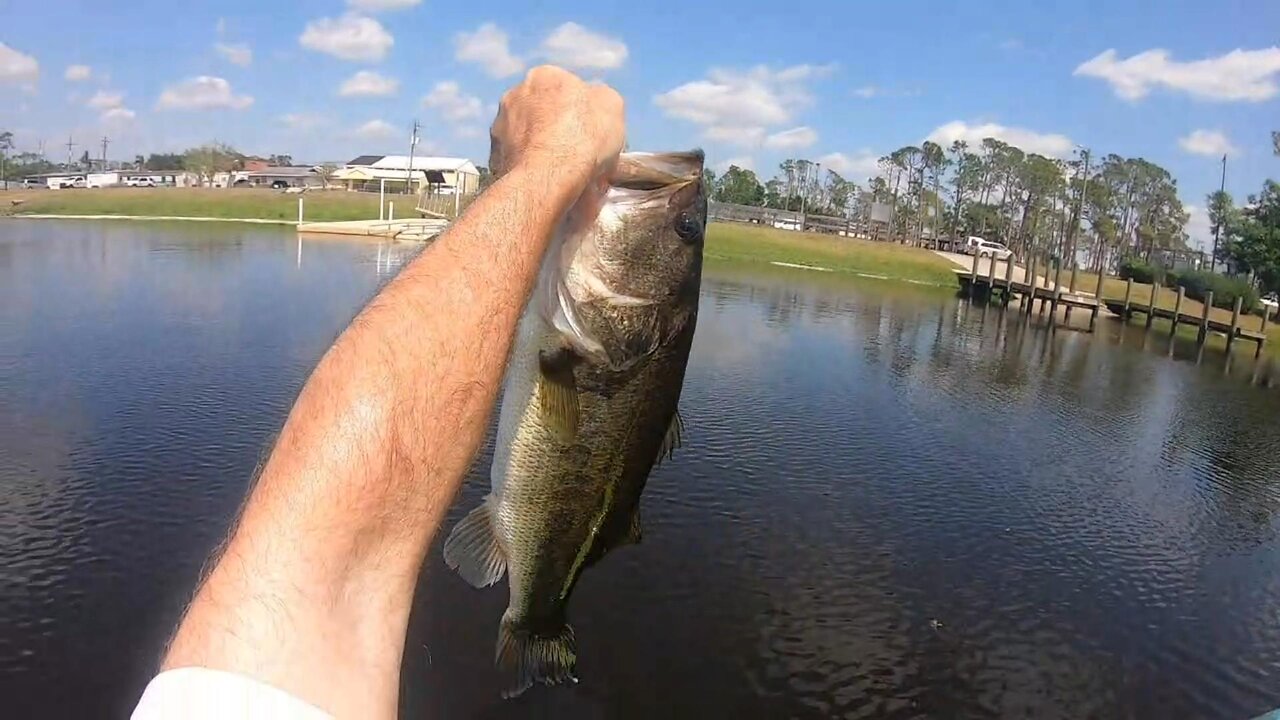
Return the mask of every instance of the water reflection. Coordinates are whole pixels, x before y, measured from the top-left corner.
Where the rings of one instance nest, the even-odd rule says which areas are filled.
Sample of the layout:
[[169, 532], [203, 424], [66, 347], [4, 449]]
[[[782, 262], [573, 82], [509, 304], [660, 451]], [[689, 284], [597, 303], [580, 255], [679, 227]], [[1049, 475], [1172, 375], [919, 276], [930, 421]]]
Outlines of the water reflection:
[[[1239, 354], [1228, 364], [1211, 348], [1196, 367], [1193, 349], [1132, 326], [1101, 323], [1096, 334], [1044, 328], [1044, 320], [919, 289], [800, 271], [748, 271], [711, 267], [681, 408], [688, 429], [685, 447], [651, 476], [644, 501], [645, 539], [586, 573], [570, 608], [579, 638], [580, 684], [502, 702], [492, 662], [493, 623], [507, 600], [502, 592], [475, 593], [429, 552], [406, 644], [401, 707], [406, 717], [1248, 717], [1280, 705], [1280, 536], [1278, 395], [1248, 384], [1272, 371]], [[13, 717], [124, 716], [154, 666], [156, 656], [207, 554], [226, 530], [249, 476], [311, 366], [367, 297], [413, 254], [412, 246], [306, 239], [271, 228], [10, 222], [0, 225], [0, 569], [0, 690]], [[487, 445], [445, 525], [449, 526], [484, 493], [492, 453]]]

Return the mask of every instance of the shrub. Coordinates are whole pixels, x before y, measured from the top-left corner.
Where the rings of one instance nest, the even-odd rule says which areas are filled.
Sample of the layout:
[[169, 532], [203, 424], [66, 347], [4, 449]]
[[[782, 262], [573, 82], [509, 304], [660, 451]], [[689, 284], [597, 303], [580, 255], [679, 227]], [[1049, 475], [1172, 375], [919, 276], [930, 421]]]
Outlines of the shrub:
[[1163, 274], [1162, 283], [1165, 287], [1172, 288], [1178, 287], [1180, 283], [1181, 274], [1177, 271], [1173, 269], [1166, 269]]
[[1187, 297], [1200, 301], [1204, 301], [1208, 291], [1213, 290], [1213, 306], [1232, 310], [1236, 297], [1243, 297], [1242, 308], [1243, 312], [1251, 312], [1258, 302], [1258, 293], [1250, 284], [1245, 281], [1206, 271], [1187, 271], [1180, 274], [1177, 284], [1185, 289]]
[[1155, 269], [1149, 264], [1137, 259], [1130, 258], [1122, 262], [1119, 267], [1119, 276], [1123, 281], [1132, 278], [1135, 282], [1150, 284], [1155, 277]]

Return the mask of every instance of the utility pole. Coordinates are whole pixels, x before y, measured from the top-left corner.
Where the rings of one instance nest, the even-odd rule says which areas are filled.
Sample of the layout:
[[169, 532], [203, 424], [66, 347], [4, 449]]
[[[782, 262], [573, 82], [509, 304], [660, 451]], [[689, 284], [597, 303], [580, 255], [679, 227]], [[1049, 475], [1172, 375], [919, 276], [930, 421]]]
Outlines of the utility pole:
[[[1221, 228], [1224, 218], [1220, 207], [1218, 221], [1215, 225], [1213, 251], [1211, 258], [1211, 272], [1216, 271], [1216, 259], [1219, 247]], [[1219, 203], [1225, 194], [1225, 180], [1227, 161], [1227, 155], [1224, 153], [1222, 160], [1222, 166]]]
[[107, 148], [110, 142], [109, 138], [104, 135], [101, 140], [102, 155], [101, 153], [102, 170], [104, 173], [107, 169]]
[[66, 144], [67, 150], [67, 169], [70, 170], [72, 163], [72, 148], [78, 145], [74, 141], [70, 135]]
[[[413, 185], [412, 181], [413, 173], [413, 163], [416, 146], [419, 141], [418, 132], [420, 128], [420, 122], [415, 118], [411, 135], [410, 146], [409, 161], [406, 176], [406, 194], [413, 194]], [[455, 186], [455, 193], [459, 190]]]

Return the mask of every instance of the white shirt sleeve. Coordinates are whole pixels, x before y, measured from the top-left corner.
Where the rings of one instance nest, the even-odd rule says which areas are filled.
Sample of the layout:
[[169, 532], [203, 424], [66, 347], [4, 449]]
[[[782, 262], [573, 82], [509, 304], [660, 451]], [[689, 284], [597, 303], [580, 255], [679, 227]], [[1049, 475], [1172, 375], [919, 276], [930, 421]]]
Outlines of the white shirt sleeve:
[[228, 718], [288, 720], [332, 720], [332, 716], [284, 691], [243, 675], [200, 667], [189, 667], [169, 670], [161, 673], [150, 681], [132, 715], [132, 720], [167, 720], [173, 718], [188, 720], [223, 720]]

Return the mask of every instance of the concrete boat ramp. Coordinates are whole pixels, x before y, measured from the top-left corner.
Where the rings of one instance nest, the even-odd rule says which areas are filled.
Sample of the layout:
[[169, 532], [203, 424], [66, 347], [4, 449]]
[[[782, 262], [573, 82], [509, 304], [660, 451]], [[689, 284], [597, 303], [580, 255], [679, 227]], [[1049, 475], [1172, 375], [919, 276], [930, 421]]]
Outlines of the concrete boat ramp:
[[300, 234], [320, 234], [371, 237], [413, 242], [427, 242], [439, 235], [450, 223], [448, 219], [430, 218], [408, 218], [401, 220], [366, 220], [323, 222], [303, 222], [298, 224], [297, 229]]

